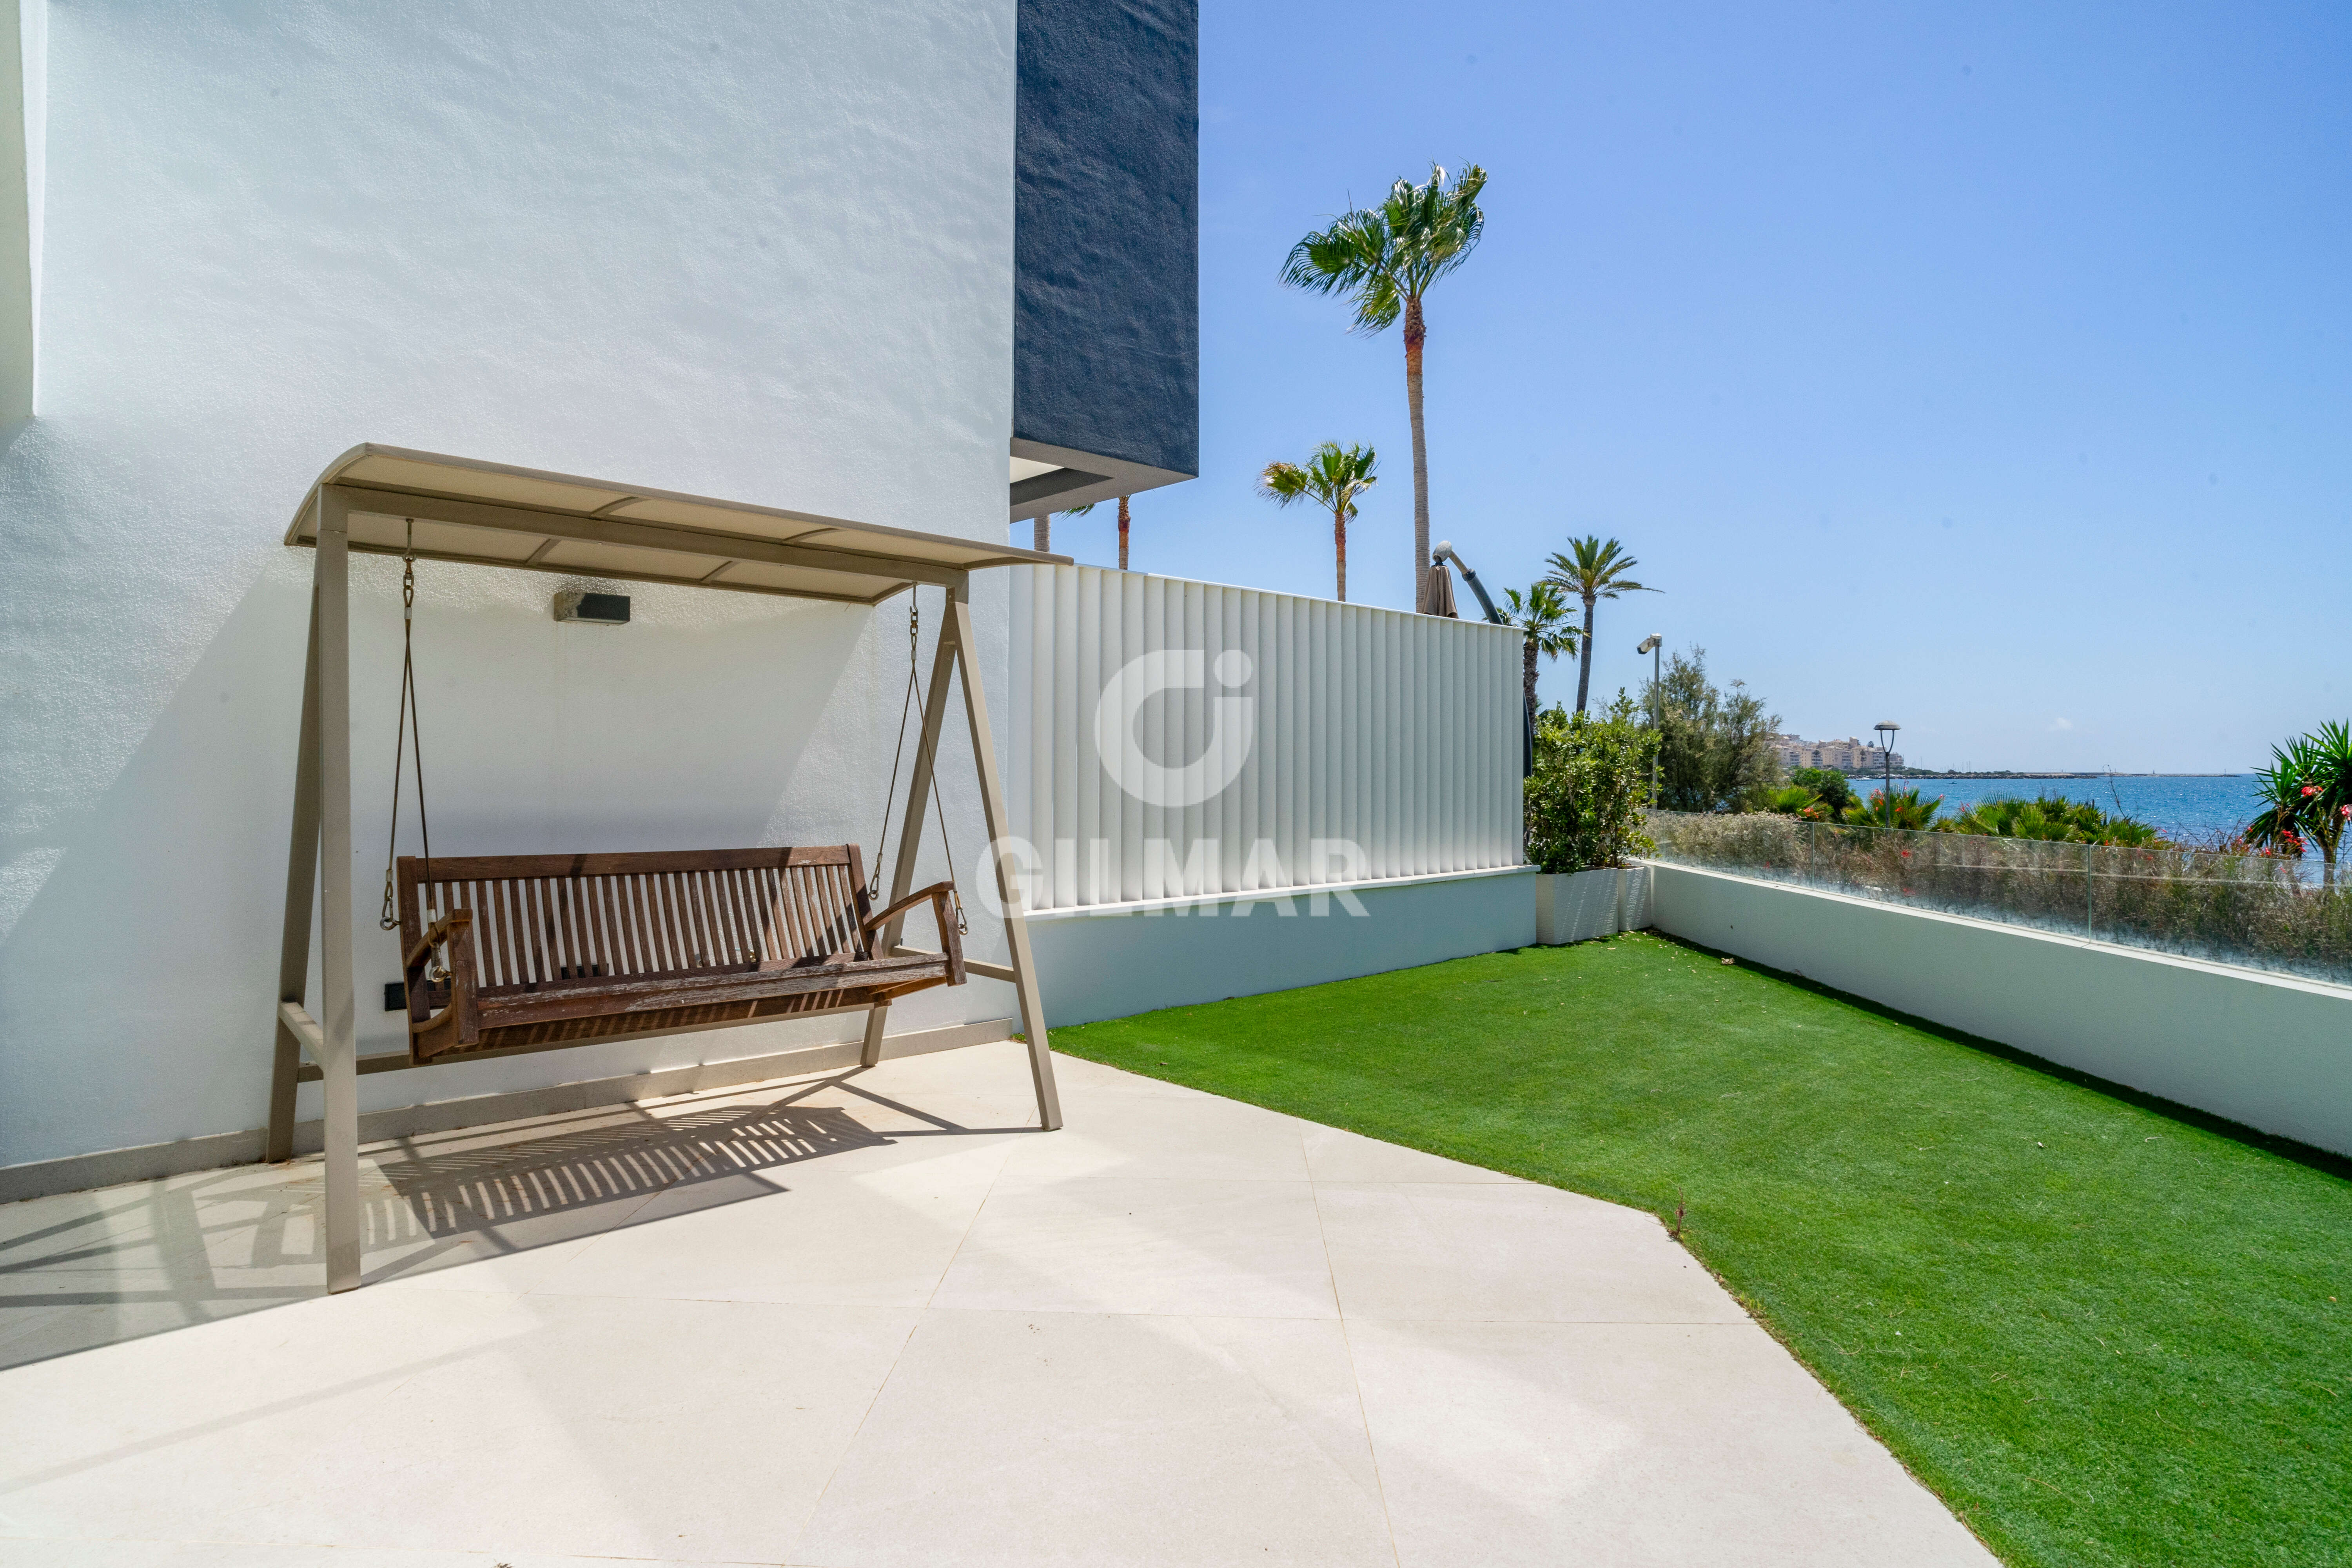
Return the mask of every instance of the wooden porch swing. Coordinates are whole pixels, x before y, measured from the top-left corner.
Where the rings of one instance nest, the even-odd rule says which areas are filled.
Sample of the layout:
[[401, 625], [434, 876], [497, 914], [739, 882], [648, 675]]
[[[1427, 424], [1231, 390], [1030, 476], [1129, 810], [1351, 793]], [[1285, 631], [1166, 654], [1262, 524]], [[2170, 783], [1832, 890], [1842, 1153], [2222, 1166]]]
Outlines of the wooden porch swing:
[[[291, 1157], [297, 1085], [320, 1079], [324, 1089], [325, 1225], [329, 1289], [360, 1283], [357, 1078], [362, 1074], [828, 1013], [865, 1011], [864, 1066], [881, 1060], [888, 1007], [899, 997], [977, 974], [1015, 986], [1042, 1127], [1062, 1125], [1035, 974], [981, 683], [972, 677], [969, 573], [994, 565], [1066, 559], [1017, 549], [365, 444], [340, 457], [310, 490], [285, 539], [317, 552], [288, 879], [267, 1159]], [[869, 605], [929, 585], [941, 589], [945, 610], [927, 688], [909, 667], [908, 704], [921, 713], [887, 903], [875, 910], [880, 871], [869, 884], [859, 846], [445, 858], [400, 856], [387, 879], [385, 928], [399, 931], [409, 1048], [362, 1058], [356, 1055], [351, 833], [348, 554], [403, 554], [411, 566], [419, 559], [596, 575]], [[1011, 964], [969, 962], [962, 953], [963, 908], [953, 881], [911, 886], [952, 675], [961, 685]], [[306, 1008], [313, 889], [320, 895], [323, 990], [318, 1016]], [[906, 915], [928, 904], [941, 936], [938, 952], [902, 943]], [[402, 747], [416, 714], [413, 666], [403, 660]], [[883, 826], [895, 805], [896, 762]], [[910, 598], [910, 662], [918, 640]]]

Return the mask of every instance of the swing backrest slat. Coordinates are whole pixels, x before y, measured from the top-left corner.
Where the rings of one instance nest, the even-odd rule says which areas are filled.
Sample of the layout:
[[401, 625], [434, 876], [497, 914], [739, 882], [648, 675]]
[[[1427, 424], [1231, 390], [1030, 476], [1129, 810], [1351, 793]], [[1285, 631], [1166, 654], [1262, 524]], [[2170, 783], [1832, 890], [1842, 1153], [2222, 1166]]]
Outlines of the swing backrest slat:
[[685, 852], [436, 858], [400, 858], [397, 889], [404, 952], [436, 921], [462, 908], [474, 915], [466, 935], [484, 996], [613, 979], [655, 979], [701, 973], [802, 967], [870, 959], [874, 954], [862, 927], [871, 910], [858, 847], [852, 845]]

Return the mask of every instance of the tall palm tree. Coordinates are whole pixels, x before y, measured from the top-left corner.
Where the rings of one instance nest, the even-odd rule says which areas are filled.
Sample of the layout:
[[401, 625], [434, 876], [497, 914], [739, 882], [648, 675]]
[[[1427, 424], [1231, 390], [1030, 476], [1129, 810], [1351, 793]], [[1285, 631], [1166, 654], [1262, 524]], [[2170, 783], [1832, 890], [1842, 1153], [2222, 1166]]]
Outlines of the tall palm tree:
[[1523, 631], [1523, 677], [1525, 705], [1530, 715], [1537, 710], [1538, 656], [1554, 658], [1577, 652], [1581, 637], [1573, 621], [1571, 605], [1551, 582], [1538, 582], [1523, 596], [1517, 589], [1504, 589], [1506, 611], [1510, 623]]
[[1444, 169], [1433, 164], [1430, 181], [1417, 186], [1400, 177], [1380, 205], [1342, 214], [1326, 229], [1308, 234], [1293, 247], [1281, 274], [1286, 283], [1324, 294], [1343, 293], [1355, 304], [1355, 327], [1376, 333], [1402, 317], [1414, 482], [1414, 563], [1415, 609], [1425, 605], [1431, 552], [1423, 392], [1423, 348], [1426, 331], [1423, 298], [1429, 288], [1465, 261], [1482, 236], [1484, 216], [1476, 202], [1487, 176], [1483, 169], [1472, 163], [1449, 184]]
[[1118, 566], [1123, 572], [1129, 569], [1129, 529], [1130, 525], [1129, 497], [1123, 494], [1118, 500]]
[[1346, 527], [1358, 513], [1357, 498], [1378, 482], [1373, 448], [1356, 445], [1344, 449], [1328, 441], [1318, 446], [1305, 465], [1276, 461], [1268, 465], [1260, 476], [1258, 493], [1285, 506], [1302, 500], [1311, 501], [1332, 513], [1337, 565], [1338, 599], [1344, 603], [1347, 597]]
[[1569, 553], [1554, 553], [1548, 559], [1551, 570], [1545, 582], [1580, 600], [1583, 611], [1577, 711], [1585, 711], [1588, 702], [1596, 603], [1601, 599], [1616, 599], [1627, 592], [1655, 591], [1632, 580], [1628, 574], [1638, 563], [1613, 537], [1603, 542], [1597, 534], [1571, 541]]

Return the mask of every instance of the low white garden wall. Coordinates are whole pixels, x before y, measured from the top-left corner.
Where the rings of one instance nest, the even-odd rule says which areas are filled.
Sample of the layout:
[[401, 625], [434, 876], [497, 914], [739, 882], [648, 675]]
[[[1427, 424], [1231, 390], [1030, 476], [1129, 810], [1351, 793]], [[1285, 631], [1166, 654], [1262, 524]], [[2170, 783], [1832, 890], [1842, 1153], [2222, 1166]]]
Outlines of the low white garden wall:
[[1685, 867], [1653, 865], [1652, 924], [1667, 934], [1790, 973], [2088, 1074], [2340, 1153], [2352, 1153], [2352, 990], [2288, 976], [2269, 974]]
[[1050, 910], [1029, 917], [1050, 1026], [1056, 1027], [1172, 1006], [1282, 990], [1528, 945], [1535, 942], [1535, 872], [1522, 868], [1303, 889], [1285, 900], [1263, 893]]

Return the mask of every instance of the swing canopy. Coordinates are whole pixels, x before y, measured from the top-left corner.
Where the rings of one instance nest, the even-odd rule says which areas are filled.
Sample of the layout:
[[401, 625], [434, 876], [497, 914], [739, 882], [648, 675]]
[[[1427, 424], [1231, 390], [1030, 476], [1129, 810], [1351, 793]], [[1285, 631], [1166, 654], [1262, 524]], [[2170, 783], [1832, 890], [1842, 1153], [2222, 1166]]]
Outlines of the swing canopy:
[[320, 487], [338, 486], [350, 499], [349, 549], [361, 553], [405, 554], [412, 523], [417, 558], [873, 605], [919, 584], [950, 586], [971, 570], [1019, 563], [1068, 564], [1070, 558], [997, 544], [373, 444], [362, 444], [342, 454], [318, 478], [284, 536], [288, 545], [315, 545]]

